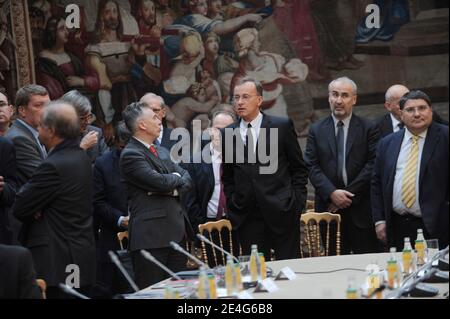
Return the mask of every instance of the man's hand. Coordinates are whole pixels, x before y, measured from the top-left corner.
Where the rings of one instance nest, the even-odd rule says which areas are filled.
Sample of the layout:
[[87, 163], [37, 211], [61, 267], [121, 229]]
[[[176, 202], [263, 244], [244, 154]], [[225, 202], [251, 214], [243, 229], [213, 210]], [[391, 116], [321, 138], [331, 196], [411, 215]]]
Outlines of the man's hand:
[[80, 143], [80, 148], [87, 150], [97, 145], [98, 141], [98, 132], [94, 131], [90, 131], [84, 136]]
[[331, 203], [328, 208], [328, 211], [331, 213], [336, 213], [339, 209], [339, 207], [338, 207], [332, 203]]
[[381, 242], [385, 244], [387, 243], [386, 228], [386, 223], [379, 223], [375, 228], [377, 237]]
[[0, 194], [3, 192], [5, 183], [4, 181], [4, 177], [2, 176], [0, 176]]
[[355, 195], [345, 190], [337, 189], [330, 196], [332, 203], [333, 204], [339, 208], [344, 209], [348, 207], [352, 204], [352, 202], [351, 198]]
[[129, 221], [129, 216], [125, 216], [127, 217], [122, 218], [120, 226], [123, 228], [128, 229]]

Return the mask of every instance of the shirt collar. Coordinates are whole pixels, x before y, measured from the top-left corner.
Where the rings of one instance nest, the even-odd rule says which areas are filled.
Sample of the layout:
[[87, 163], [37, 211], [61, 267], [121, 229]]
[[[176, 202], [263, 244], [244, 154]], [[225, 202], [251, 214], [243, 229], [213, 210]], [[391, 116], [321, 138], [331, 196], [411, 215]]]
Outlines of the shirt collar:
[[260, 111], [259, 113], [255, 119], [250, 122], [246, 122], [246, 121], [242, 119], [240, 124], [241, 128], [243, 128], [247, 129], [249, 123], [251, 124], [253, 128], [260, 128], [262, 123], [263, 115]]
[[153, 144], [149, 144], [136, 137], [133, 136], [133, 138], [142, 144], [148, 149], [149, 149], [151, 145], [155, 145]]
[[[409, 131], [407, 127], [405, 130], [405, 136], [404, 136], [406, 140], [408, 140], [414, 136], [414, 134]], [[425, 139], [427, 135], [428, 127], [426, 130], [419, 134], [417, 135], [419, 136], [423, 139]]]
[[334, 115], [333, 113], [332, 116], [334, 123], [334, 124], [336, 128], [338, 122], [341, 121], [343, 122], [344, 126], [348, 128], [352, 117], [352, 112], [349, 116], [342, 120], [337, 119]]
[[398, 121], [390, 112], [390, 116], [394, 130], [397, 126], [398, 128], [398, 124], [402, 122]]

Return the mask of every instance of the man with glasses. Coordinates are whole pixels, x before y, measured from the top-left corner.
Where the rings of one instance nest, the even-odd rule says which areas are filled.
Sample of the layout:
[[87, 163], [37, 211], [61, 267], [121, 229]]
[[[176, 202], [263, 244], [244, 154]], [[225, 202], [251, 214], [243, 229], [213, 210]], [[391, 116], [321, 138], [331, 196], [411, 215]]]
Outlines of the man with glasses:
[[[240, 120], [224, 129], [223, 156], [223, 180], [229, 219], [237, 232], [244, 256], [249, 255], [252, 244], [257, 244], [259, 251], [264, 253], [266, 259], [271, 257], [270, 250], [274, 250], [276, 260], [299, 258], [300, 214], [304, 207], [306, 200], [307, 169], [304, 163], [294, 126], [291, 120], [267, 115], [261, 112], [260, 108], [263, 102], [263, 89], [260, 83], [250, 77], [239, 80], [234, 88], [233, 96], [234, 106]], [[231, 132], [233, 133], [232, 146], [233, 154], [227, 153], [229, 148], [228, 141]], [[272, 160], [276, 164], [274, 172], [268, 172], [264, 169], [271, 165]], [[269, 163], [264, 163], [261, 158], [265, 155], [269, 156]], [[274, 144], [279, 148], [271, 155]], [[243, 157], [243, 163], [236, 159]]]
[[[399, 102], [402, 96], [409, 92], [409, 90], [406, 86], [399, 84], [395, 84], [388, 88], [385, 95], [385, 101], [384, 106], [389, 113], [385, 114], [381, 118], [377, 120], [380, 130], [380, 138], [382, 138], [389, 134], [394, 133], [403, 128], [404, 125], [401, 119], [401, 111], [399, 106]], [[433, 121], [443, 124], [448, 125], [448, 122], [442, 118], [433, 110]]]
[[448, 246], [449, 230], [449, 182], [448, 178], [449, 144], [449, 135], [448, 126], [442, 125], [433, 121], [433, 112], [430, 99], [426, 94], [420, 91], [411, 91], [402, 97], [399, 102], [402, 121], [406, 128], [382, 139], [378, 145], [371, 190], [373, 219], [375, 223], [378, 240], [402, 250], [405, 237], [416, 238], [418, 228], [422, 229], [426, 239], [438, 238], [440, 247]]
[[2, 93], [0, 93], [0, 136], [5, 136], [11, 124], [11, 119], [14, 112], [13, 109], [12, 105], [9, 104], [8, 99], [6, 95]]
[[[375, 151], [379, 135], [377, 125], [353, 113], [353, 108], [357, 100], [357, 86], [352, 80], [346, 77], [342, 77], [332, 81], [329, 85], [329, 101], [331, 112], [330, 116], [312, 125], [309, 132], [305, 155], [305, 160], [309, 170], [309, 178], [315, 189], [315, 211], [337, 213], [341, 215], [342, 250], [343, 254], [356, 253], [368, 253], [378, 251], [378, 243], [376, 238], [370, 210], [370, 200], [369, 196], [371, 175], [375, 158]], [[331, 248], [336, 246], [330, 244]]]

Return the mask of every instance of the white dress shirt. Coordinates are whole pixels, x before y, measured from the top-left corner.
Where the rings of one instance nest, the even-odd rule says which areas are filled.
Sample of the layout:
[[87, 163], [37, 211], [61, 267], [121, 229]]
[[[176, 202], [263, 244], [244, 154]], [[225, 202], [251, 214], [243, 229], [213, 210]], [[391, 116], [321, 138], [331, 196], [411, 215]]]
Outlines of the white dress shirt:
[[262, 113], [260, 112], [256, 118], [253, 121], [249, 122], [247, 122], [242, 119], [240, 123], [240, 132], [244, 145], [246, 142], [246, 137], [248, 128], [248, 124], [250, 123], [252, 127], [251, 128], [250, 132], [252, 136], [254, 143], [254, 150], [252, 151], [256, 152], [257, 141], [258, 139], [263, 117]]
[[346, 152], [346, 148], [348, 133], [349, 125], [351, 120], [352, 114], [351, 114], [346, 118], [342, 120], [337, 119], [334, 115], [335, 114], [332, 114], [333, 122], [334, 120], [335, 135], [337, 138], [338, 131], [338, 127], [337, 125], [339, 121], [343, 122], [344, 142], [344, 153], [343, 168], [342, 175], [344, 184], [347, 185], [348, 180], [347, 176], [346, 167], [346, 155], [345, 157]]
[[391, 113], [390, 116], [392, 124], [393, 130], [394, 133], [400, 130], [399, 124], [402, 124], [402, 122], [398, 121]]

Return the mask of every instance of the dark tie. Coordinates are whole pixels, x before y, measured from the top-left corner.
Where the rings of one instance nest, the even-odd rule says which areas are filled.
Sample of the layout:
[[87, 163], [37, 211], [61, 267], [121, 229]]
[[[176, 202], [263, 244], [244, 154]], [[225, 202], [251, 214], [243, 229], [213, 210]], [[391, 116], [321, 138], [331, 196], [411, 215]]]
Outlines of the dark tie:
[[[253, 135], [251, 131], [252, 126], [251, 123], [248, 123], [247, 128], [245, 139], [245, 143], [247, 147], [253, 147]], [[250, 149], [253, 151], [253, 148]]]
[[337, 124], [337, 129], [338, 127], [336, 139], [337, 149], [337, 172], [338, 182], [342, 185], [340, 186], [344, 186], [343, 176], [344, 160], [344, 131], [343, 127], [344, 123], [340, 120]]
[[158, 154], [155, 146], [152, 144], [149, 148], [150, 152], [156, 157], [158, 157]]
[[401, 122], [397, 124], [397, 125], [399, 129], [400, 130], [404, 128], [404, 123]]
[[223, 174], [223, 165], [221, 162], [220, 167], [219, 173], [220, 179], [220, 193], [218, 207], [217, 216], [217, 220], [219, 220], [225, 215], [226, 203], [226, 199], [224, 191], [223, 180], [222, 176]]

